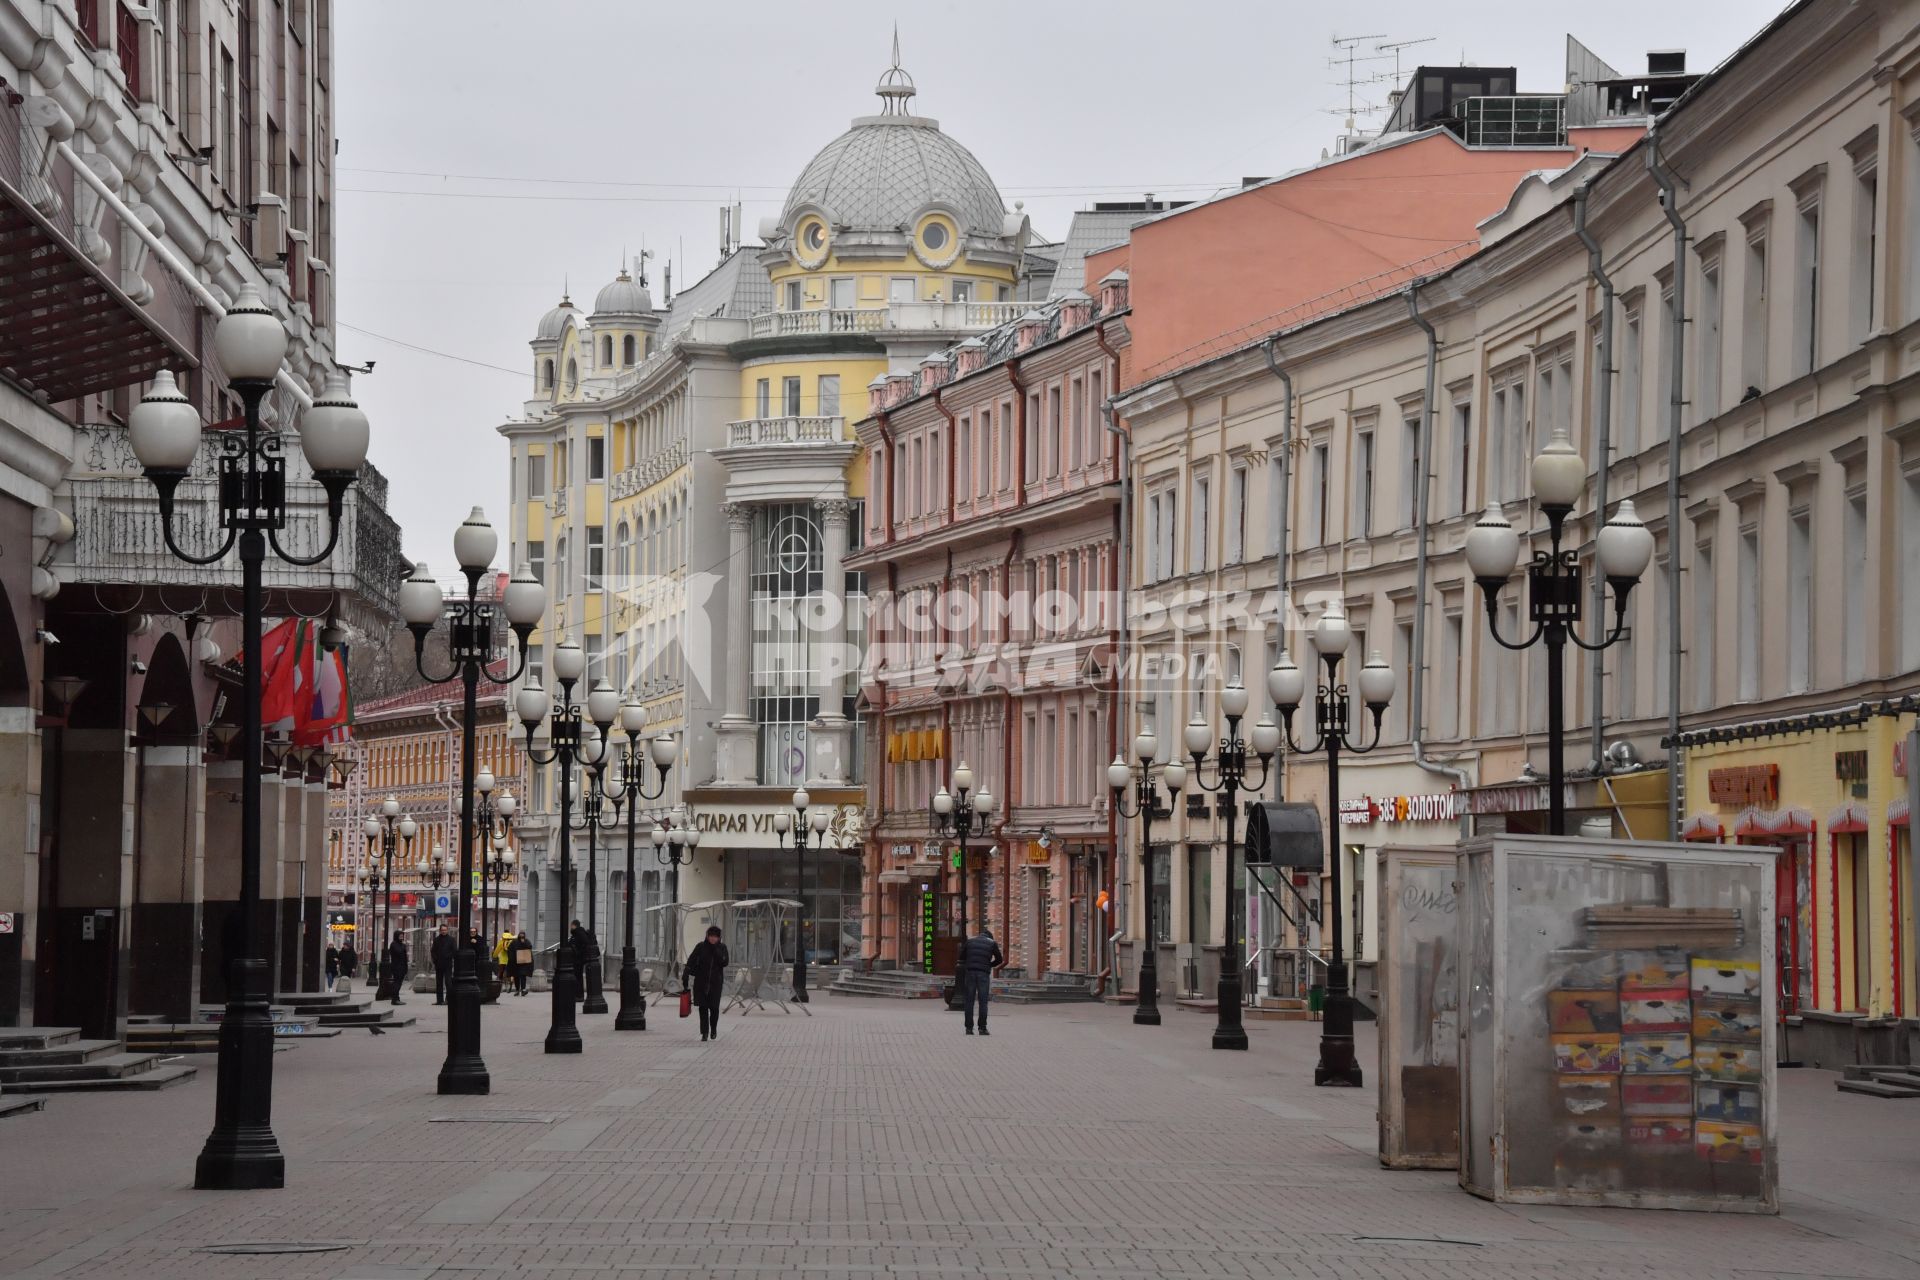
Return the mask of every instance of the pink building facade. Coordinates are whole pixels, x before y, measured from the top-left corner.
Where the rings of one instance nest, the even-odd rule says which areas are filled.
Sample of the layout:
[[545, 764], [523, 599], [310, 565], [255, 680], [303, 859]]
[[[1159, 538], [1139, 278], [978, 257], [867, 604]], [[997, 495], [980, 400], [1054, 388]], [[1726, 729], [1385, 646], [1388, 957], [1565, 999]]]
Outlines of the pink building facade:
[[963, 762], [998, 805], [968, 840], [966, 933], [988, 924], [1016, 967], [1033, 979], [1052, 972], [1098, 976], [1111, 967], [1107, 938], [1113, 932], [1114, 833], [1102, 779], [1115, 750], [1112, 677], [1120, 623], [1118, 527], [1123, 463], [1105, 409], [1122, 378], [1128, 286], [1123, 274], [1102, 282], [1096, 299], [1074, 291], [1018, 321], [925, 358], [916, 373], [876, 378], [857, 438], [870, 455], [863, 547], [846, 562], [867, 573], [872, 604], [862, 693], [870, 777], [864, 893], [872, 962], [948, 973], [962, 924], [958, 842], [934, 831], [931, 799]]

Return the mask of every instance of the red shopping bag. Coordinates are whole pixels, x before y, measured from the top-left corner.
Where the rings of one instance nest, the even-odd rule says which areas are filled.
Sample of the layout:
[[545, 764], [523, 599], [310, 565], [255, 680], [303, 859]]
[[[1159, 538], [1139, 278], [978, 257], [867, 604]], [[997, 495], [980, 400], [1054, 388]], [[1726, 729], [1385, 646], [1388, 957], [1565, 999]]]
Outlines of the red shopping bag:
[[684, 989], [679, 993], [679, 1016], [683, 1018], [690, 1016], [692, 1009], [692, 999], [690, 990]]

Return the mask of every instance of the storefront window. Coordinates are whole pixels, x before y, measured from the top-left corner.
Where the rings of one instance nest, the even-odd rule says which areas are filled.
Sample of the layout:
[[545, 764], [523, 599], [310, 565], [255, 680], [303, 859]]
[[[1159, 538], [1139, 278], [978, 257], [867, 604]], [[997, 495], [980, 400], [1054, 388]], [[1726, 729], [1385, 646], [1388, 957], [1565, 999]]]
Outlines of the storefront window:
[[1171, 943], [1171, 853], [1165, 849], [1154, 849], [1151, 854], [1152, 904], [1151, 937], [1156, 944]]
[[1212, 849], [1205, 846], [1191, 847], [1187, 849], [1188, 873], [1189, 941], [1198, 945], [1208, 945], [1213, 939], [1211, 906]]
[[[807, 934], [809, 963], [833, 964], [858, 960], [863, 936], [861, 909], [861, 865], [859, 855], [829, 850], [807, 855], [807, 895], [802, 898], [797, 855], [790, 850], [741, 850], [727, 853], [727, 891], [729, 898], [783, 898], [808, 901], [812, 908]], [[794, 954], [792, 917], [788, 917], [776, 941], [778, 959], [791, 964]]]

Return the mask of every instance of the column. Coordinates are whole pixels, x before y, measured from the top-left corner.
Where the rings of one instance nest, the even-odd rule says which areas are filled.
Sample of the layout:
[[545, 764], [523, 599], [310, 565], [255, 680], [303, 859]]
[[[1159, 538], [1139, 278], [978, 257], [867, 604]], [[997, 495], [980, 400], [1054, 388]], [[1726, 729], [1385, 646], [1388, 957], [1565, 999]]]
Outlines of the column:
[[27, 706], [0, 707], [0, 912], [11, 916], [11, 929], [0, 933], [0, 1025], [34, 1025], [34, 980], [40, 892], [41, 734], [35, 729], [33, 708]]
[[160, 1015], [173, 1022], [192, 1022], [200, 996], [204, 829], [205, 825], [205, 769], [198, 743], [145, 746], [139, 753], [136, 878], [131, 927], [130, 1012]]
[[236, 760], [225, 760], [207, 764], [205, 775], [203, 886], [200, 944], [200, 1005], [224, 1005], [227, 993], [227, 961], [231, 939], [237, 935], [241, 872], [241, 816], [242, 764]]
[[[298, 850], [300, 814], [293, 789], [299, 784], [270, 769], [262, 777], [261, 946], [257, 949], [266, 959], [270, 981], [268, 990], [276, 995], [292, 990], [286, 976], [293, 945], [293, 926], [288, 895], [295, 890], [288, 884], [288, 850]], [[293, 873], [297, 879], [297, 855]]]
[[323, 765], [319, 780], [306, 783], [304, 790], [305, 811], [303, 857], [300, 886], [301, 898], [301, 919], [298, 975], [300, 992], [319, 992], [324, 986], [322, 966], [326, 934], [325, 904], [328, 848], [328, 788]]
[[851, 783], [852, 737], [854, 726], [847, 721], [842, 710], [844, 678], [858, 663], [850, 651], [851, 633], [847, 617], [844, 560], [848, 545], [851, 504], [844, 499], [831, 499], [815, 504], [822, 531], [822, 586], [824, 617], [833, 625], [810, 639], [815, 653], [815, 692], [821, 724], [814, 731], [815, 742], [809, 756], [809, 779], [830, 786], [845, 786]]
[[80, 1027], [86, 1038], [122, 1039], [128, 1000], [129, 916], [132, 903], [132, 759], [124, 729], [63, 729], [58, 797], [54, 917], [51, 922], [53, 1009], [36, 1011], [55, 1025]]
[[722, 785], [751, 786], [758, 781], [757, 725], [750, 712], [753, 636], [751, 604], [751, 533], [753, 509], [744, 503], [727, 503], [722, 508], [729, 526], [729, 545], [725, 639], [726, 666], [723, 716], [717, 728], [716, 757], [716, 782]]

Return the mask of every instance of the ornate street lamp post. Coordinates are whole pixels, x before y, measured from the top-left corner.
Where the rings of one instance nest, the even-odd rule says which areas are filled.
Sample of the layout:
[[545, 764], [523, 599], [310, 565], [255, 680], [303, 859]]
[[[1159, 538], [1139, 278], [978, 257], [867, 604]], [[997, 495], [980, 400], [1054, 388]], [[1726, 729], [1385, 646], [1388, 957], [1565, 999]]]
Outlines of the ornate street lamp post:
[[1550, 550], [1535, 552], [1527, 571], [1530, 620], [1534, 631], [1524, 640], [1510, 641], [1499, 632], [1498, 598], [1519, 560], [1520, 536], [1495, 502], [1466, 537], [1466, 557], [1484, 596], [1490, 634], [1501, 647], [1521, 651], [1543, 641], [1547, 649], [1547, 678], [1550, 834], [1566, 835], [1564, 756], [1564, 652], [1567, 642], [1596, 653], [1614, 645], [1625, 632], [1628, 597], [1652, 558], [1656, 539], [1639, 519], [1631, 500], [1622, 500], [1596, 537], [1598, 567], [1613, 591], [1615, 616], [1612, 631], [1595, 643], [1578, 636], [1583, 594], [1577, 549], [1562, 547], [1565, 522], [1586, 486], [1586, 465], [1562, 426], [1532, 462], [1533, 488], [1549, 524]]
[[[400, 590], [400, 610], [414, 638], [416, 671], [431, 684], [462, 683], [461, 826], [456, 890], [458, 935], [447, 1025], [447, 1052], [438, 1077], [439, 1094], [487, 1094], [491, 1079], [481, 1054], [481, 994], [477, 959], [469, 944], [474, 863], [477, 693], [480, 679], [499, 658], [496, 645], [497, 609], [503, 611], [518, 645], [514, 669], [499, 678], [509, 684], [525, 671], [531, 633], [544, 613], [546, 601], [544, 589], [525, 565], [509, 582], [499, 603], [481, 593], [481, 583], [498, 548], [498, 537], [477, 505], [454, 535], [454, 551], [466, 584], [466, 595], [448, 611], [440, 588], [424, 563], [416, 564], [413, 576]], [[444, 616], [448, 623], [450, 671], [438, 677], [426, 672], [424, 655], [427, 639]]]
[[[1139, 763], [1136, 771], [1117, 754], [1106, 774], [1116, 809], [1127, 818], [1141, 821], [1141, 897], [1144, 922], [1138, 984], [1138, 998], [1133, 1020], [1136, 1025], [1161, 1025], [1161, 1016], [1158, 1009], [1157, 940], [1154, 930], [1151, 823], [1161, 807], [1151, 772], [1159, 744], [1150, 726], [1135, 738], [1134, 749]], [[1177, 758], [1171, 758], [1162, 769], [1162, 778], [1171, 800], [1178, 797], [1187, 781], [1187, 767]], [[1125, 793], [1130, 781], [1136, 791], [1132, 809], [1126, 806]]]
[[1317, 687], [1314, 708], [1318, 742], [1307, 748], [1295, 742], [1291, 720], [1305, 693], [1307, 677], [1284, 650], [1268, 676], [1269, 692], [1278, 707], [1290, 752], [1306, 754], [1324, 749], [1327, 756], [1327, 806], [1330, 909], [1323, 913], [1332, 926], [1319, 1064], [1315, 1071], [1315, 1084], [1360, 1087], [1364, 1078], [1353, 1048], [1353, 1002], [1343, 945], [1342, 876], [1344, 858], [1339, 839], [1340, 782], [1339, 763], [1340, 753], [1366, 754], [1380, 745], [1382, 720], [1398, 683], [1394, 672], [1376, 652], [1367, 659], [1358, 678], [1358, 692], [1373, 721], [1373, 740], [1363, 746], [1350, 731], [1351, 694], [1340, 680], [1338, 669], [1353, 635], [1342, 607], [1336, 602], [1324, 611], [1313, 628], [1314, 647], [1325, 666], [1325, 682]]
[[1221, 794], [1226, 825], [1223, 948], [1217, 992], [1217, 1024], [1211, 1040], [1212, 1049], [1245, 1050], [1249, 1044], [1242, 1020], [1242, 964], [1238, 920], [1241, 894], [1234, 878], [1240, 790], [1257, 792], [1265, 786], [1269, 762], [1278, 745], [1280, 732], [1266, 714], [1251, 731], [1251, 743], [1261, 765], [1258, 779], [1247, 778], [1247, 741], [1240, 736], [1240, 725], [1248, 707], [1249, 695], [1237, 680], [1221, 689], [1221, 708], [1228, 728], [1213, 757], [1215, 782], [1210, 786], [1203, 775], [1210, 738], [1209, 726], [1197, 716], [1184, 727], [1184, 744], [1192, 761], [1189, 782], [1202, 790]]
[[[662, 798], [678, 751], [678, 742], [665, 733], [643, 740], [647, 717], [645, 705], [629, 699], [619, 707], [619, 721], [625, 741], [612, 749], [614, 765], [609, 776], [596, 782], [613, 805], [616, 819], [624, 808], [626, 824], [626, 864], [623, 885], [624, 911], [622, 960], [620, 976], [620, 1007], [614, 1023], [616, 1030], [646, 1030], [645, 999], [641, 989], [634, 934], [635, 858], [638, 813], [643, 803]], [[652, 763], [658, 774], [652, 786], [647, 785], [647, 767]]]
[[[681, 866], [691, 864], [700, 844], [700, 834], [692, 812], [682, 804], [672, 813], [656, 819], [650, 837], [658, 862], [669, 869], [669, 901], [677, 907], [679, 900], [679, 874]], [[676, 953], [681, 942], [678, 917], [676, 911], [673, 936], [669, 945]], [[670, 965], [677, 965], [683, 957], [670, 953], [666, 958]]]
[[[605, 772], [612, 758], [607, 736], [619, 707], [617, 694], [604, 678], [597, 681], [588, 698], [589, 715], [595, 721], [585, 728], [581, 750], [586, 797], [576, 829], [588, 834], [586, 881], [588, 901], [586, 920], [587, 955], [581, 957], [585, 994], [580, 1012], [594, 1015], [609, 1012], [604, 993], [603, 955], [598, 936], [597, 887], [597, 832], [614, 828], [618, 822], [618, 808], [609, 804], [605, 788]], [[605, 724], [600, 722], [598, 712], [613, 707]]]
[[[968, 842], [977, 818], [982, 826], [995, 807], [995, 799], [983, 786], [975, 793], [973, 771], [963, 760], [952, 774], [952, 792], [943, 784], [932, 799], [930, 824], [936, 835], [956, 837], [959, 846], [960, 868], [959, 930], [961, 944], [965, 943], [969, 922], [969, 879], [971, 872]], [[965, 974], [957, 974], [947, 1004], [950, 1011], [962, 1010], [965, 1006], [961, 984]]]
[[391, 926], [392, 865], [397, 840], [404, 841], [408, 851], [419, 827], [410, 815], [403, 814], [397, 797], [389, 795], [381, 802], [379, 814], [368, 817], [362, 828], [371, 848], [377, 841], [381, 862], [370, 869], [363, 864], [360, 877], [374, 893], [382, 895], [383, 912], [375, 911], [375, 918], [379, 923], [370, 961], [376, 985], [374, 998], [399, 1003], [398, 979], [390, 973], [391, 966], [385, 962]]
[[807, 985], [808, 938], [812, 904], [806, 867], [806, 856], [810, 841], [814, 848], [823, 850], [831, 816], [825, 808], [809, 811], [811, 804], [810, 794], [802, 787], [792, 793], [793, 814], [783, 810], [774, 812], [773, 821], [782, 849], [786, 847], [789, 834], [798, 860], [798, 888], [800, 907], [795, 939], [795, 956], [792, 980], [793, 999], [798, 1003], [810, 1002]]
[[[560, 804], [558, 834], [561, 858], [559, 873], [559, 914], [561, 936], [558, 944], [553, 982], [551, 1023], [544, 1045], [546, 1053], [580, 1053], [583, 1049], [574, 1010], [578, 963], [567, 927], [571, 863], [572, 800], [576, 780], [575, 767], [584, 744], [582, 707], [573, 700], [573, 690], [585, 671], [585, 654], [570, 638], [557, 645], [553, 654], [553, 672], [560, 685], [559, 697], [551, 700], [545, 689], [530, 684], [515, 695], [515, 709], [526, 730], [526, 749], [530, 760], [537, 766], [558, 765]], [[549, 746], [544, 752], [535, 746], [536, 734], [545, 718]]]
[[263, 568], [269, 543], [279, 559], [300, 567], [321, 564], [333, 553], [343, 521], [345, 495], [366, 460], [369, 424], [348, 393], [344, 375], [336, 371], [305, 416], [298, 436], [307, 461], [328, 499], [328, 535], [324, 548], [310, 556], [293, 556], [277, 542], [287, 517], [282, 433], [262, 430], [261, 407], [280, 369], [289, 343], [286, 331], [251, 284], [245, 284], [214, 332], [215, 353], [243, 407], [244, 431], [220, 432], [219, 515], [225, 538], [211, 555], [189, 555], [175, 542], [174, 498], [198, 451], [203, 425], [169, 371], [160, 371], [130, 419], [130, 444], [156, 490], [164, 538], [170, 552], [191, 565], [213, 565], [238, 547], [243, 579], [242, 763], [241, 873], [237, 946], [230, 955], [226, 1007], [219, 1034], [215, 1122], [196, 1164], [196, 1189], [258, 1189], [284, 1186], [285, 1161], [271, 1127], [273, 1040], [266, 962], [256, 952], [260, 897]]
[[503, 881], [512, 874], [515, 856], [509, 844], [512, 819], [517, 809], [517, 801], [510, 791], [495, 792], [497, 781], [490, 769], [482, 766], [475, 775], [474, 788], [476, 793], [474, 829], [477, 837], [487, 840], [491, 851], [482, 869], [483, 907], [483, 929], [489, 955], [492, 948], [495, 929], [495, 907]]

